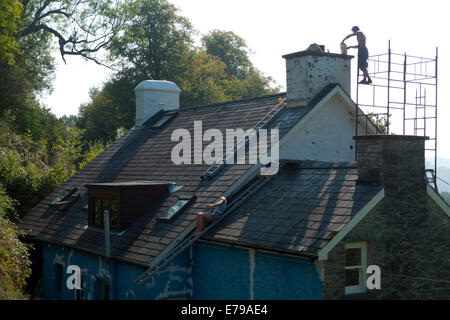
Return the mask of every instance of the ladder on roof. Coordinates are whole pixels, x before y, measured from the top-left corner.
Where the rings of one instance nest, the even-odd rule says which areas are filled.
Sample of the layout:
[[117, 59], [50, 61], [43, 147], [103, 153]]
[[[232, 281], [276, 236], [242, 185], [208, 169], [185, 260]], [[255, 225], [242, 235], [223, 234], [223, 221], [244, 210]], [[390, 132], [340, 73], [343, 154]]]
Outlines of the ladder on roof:
[[201, 175], [201, 179], [211, 178], [225, 166], [227, 159], [233, 158], [239, 149], [248, 145], [250, 139], [259, 134], [259, 130], [264, 128], [270, 124], [284, 109], [286, 106], [285, 102], [286, 98], [282, 99], [280, 98], [278, 106], [276, 106], [257, 123], [253, 128], [255, 130], [255, 134], [250, 137], [246, 135], [244, 141], [238, 141], [231, 149], [226, 152], [221, 161], [215, 162]]
[[216, 225], [226, 216], [238, 208], [241, 204], [258, 191], [265, 185], [268, 183], [272, 176], [264, 177], [259, 175], [255, 182], [253, 183], [235, 198], [230, 203], [226, 210], [219, 218], [208, 225], [196, 236], [193, 236], [193, 232], [197, 226], [195, 221], [162, 252], [149, 264], [149, 268], [132, 283], [137, 284], [142, 284], [149, 278], [183, 252], [202, 236]]

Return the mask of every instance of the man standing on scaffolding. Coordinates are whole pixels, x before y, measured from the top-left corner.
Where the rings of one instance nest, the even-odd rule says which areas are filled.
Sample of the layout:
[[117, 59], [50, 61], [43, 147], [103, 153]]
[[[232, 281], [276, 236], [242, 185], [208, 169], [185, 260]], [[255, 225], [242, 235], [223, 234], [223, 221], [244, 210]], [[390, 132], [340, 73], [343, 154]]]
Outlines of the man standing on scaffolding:
[[364, 78], [359, 82], [362, 84], [368, 84], [373, 83], [369, 75], [367, 70], [368, 64], [368, 50], [366, 46], [366, 36], [360, 31], [359, 27], [355, 26], [351, 29], [353, 33], [347, 36], [342, 40], [341, 44], [344, 44], [345, 40], [353, 36], [356, 36], [358, 44], [357, 46], [350, 46], [346, 49], [354, 48], [358, 48], [358, 65], [359, 69], [363, 72]]

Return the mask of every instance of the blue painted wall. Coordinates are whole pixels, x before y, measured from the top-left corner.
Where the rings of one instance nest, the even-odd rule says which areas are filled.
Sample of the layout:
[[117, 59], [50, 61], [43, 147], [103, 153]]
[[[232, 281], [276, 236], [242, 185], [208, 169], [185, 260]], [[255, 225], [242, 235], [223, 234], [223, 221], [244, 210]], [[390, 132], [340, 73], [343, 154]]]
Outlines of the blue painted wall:
[[194, 288], [193, 299], [200, 299], [285, 299], [322, 299], [322, 283], [313, 262], [300, 258], [260, 252], [248, 249], [210, 244], [203, 242], [199, 242], [194, 253], [194, 263], [193, 270]]
[[[68, 265], [78, 265], [82, 271], [83, 293], [84, 299], [102, 299], [101, 278], [110, 279], [110, 299], [160, 299], [182, 297], [190, 298], [192, 291], [192, 275], [190, 254], [189, 249], [178, 257], [162, 270], [142, 285], [133, 285], [133, 281], [145, 271], [144, 267], [112, 259], [108, 262], [102, 257], [82, 251], [48, 244], [44, 244], [43, 249], [43, 299], [57, 299], [72, 300], [76, 297], [74, 290], [69, 290], [66, 285], [67, 278], [71, 275], [66, 273]], [[57, 264], [63, 264], [62, 290], [58, 291]]]
[[[112, 259], [108, 262], [102, 257], [82, 251], [48, 244], [44, 244], [43, 293], [43, 299], [63, 299], [72, 300], [76, 297], [74, 290], [69, 290], [65, 284], [70, 275], [65, 272], [68, 265], [78, 265], [82, 270], [83, 292], [84, 299], [102, 299], [101, 278], [111, 279], [110, 299], [154, 299], [177, 298], [200, 299], [216, 299], [220, 300], [235, 299], [322, 299], [322, 284], [313, 262], [300, 258], [260, 252], [249, 249], [217, 245], [199, 241], [192, 251], [187, 250], [161, 271], [142, 285], [133, 285], [133, 281], [145, 271], [144, 267]], [[58, 263], [62, 265], [62, 291], [57, 290]]]

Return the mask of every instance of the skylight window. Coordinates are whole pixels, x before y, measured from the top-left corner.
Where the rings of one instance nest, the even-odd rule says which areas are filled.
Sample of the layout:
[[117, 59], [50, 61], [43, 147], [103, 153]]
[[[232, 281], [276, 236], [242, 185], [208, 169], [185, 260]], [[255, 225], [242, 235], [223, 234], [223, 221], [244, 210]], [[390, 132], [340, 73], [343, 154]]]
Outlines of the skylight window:
[[80, 198], [80, 195], [77, 193], [78, 189], [76, 188], [69, 188], [71, 189], [66, 189], [58, 194], [56, 198], [51, 202], [50, 206], [52, 207], [56, 207], [59, 211], [63, 211], [64, 210], [78, 199]]
[[184, 211], [187, 206], [195, 200], [195, 196], [179, 196], [179, 198], [163, 213], [158, 216], [158, 220], [168, 221], [172, 220], [174, 218], [182, 212]]
[[166, 115], [164, 116], [160, 119], [154, 124], [153, 124], [152, 128], [155, 129], [161, 128], [163, 126], [171, 119], [173, 118], [174, 114], [170, 114], [172, 115]]

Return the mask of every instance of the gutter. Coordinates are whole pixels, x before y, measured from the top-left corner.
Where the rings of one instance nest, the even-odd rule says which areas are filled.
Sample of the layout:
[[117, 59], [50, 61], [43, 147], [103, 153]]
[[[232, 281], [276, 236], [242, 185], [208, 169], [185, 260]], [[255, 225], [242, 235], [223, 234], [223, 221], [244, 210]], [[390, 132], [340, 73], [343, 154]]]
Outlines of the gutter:
[[198, 242], [203, 242], [207, 243], [220, 245], [225, 246], [247, 250], [252, 249], [256, 251], [273, 254], [287, 256], [297, 258], [301, 258], [313, 261], [317, 260], [320, 257], [316, 254], [312, 253], [303, 253], [285, 250], [275, 249], [277, 248], [253, 245], [245, 243], [235, 243], [224, 240], [217, 240], [199, 239]]

